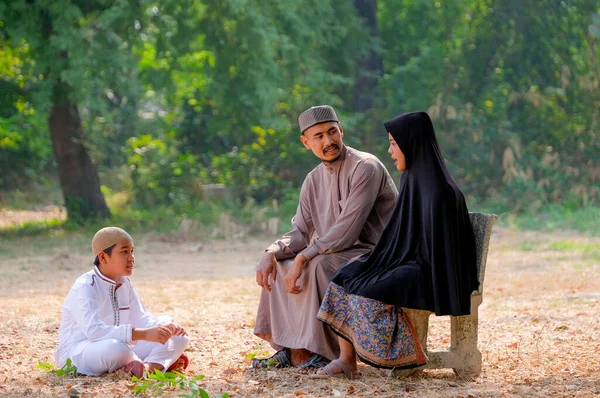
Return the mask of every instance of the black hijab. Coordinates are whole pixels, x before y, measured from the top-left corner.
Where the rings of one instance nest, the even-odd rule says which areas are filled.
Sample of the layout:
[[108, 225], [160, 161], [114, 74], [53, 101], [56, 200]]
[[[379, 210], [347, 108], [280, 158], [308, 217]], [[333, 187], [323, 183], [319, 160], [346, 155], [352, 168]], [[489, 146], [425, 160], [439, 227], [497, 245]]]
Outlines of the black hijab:
[[440, 315], [468, 315], [470, 311], [470, 294], [478, 287], [474, 236], [464, 196], [452, 178], [439, 149], [432, 123], [427, 113], [416, 112], [401, 115], [383, 124], [406, 156], [406, 168], [401, 177], [398, 203], [379, 241], [371, 251], [350, 261], [335, 274], [331, 281], [341, 286], [349, 293], [366, 297], [407, 308], [428, 310]]

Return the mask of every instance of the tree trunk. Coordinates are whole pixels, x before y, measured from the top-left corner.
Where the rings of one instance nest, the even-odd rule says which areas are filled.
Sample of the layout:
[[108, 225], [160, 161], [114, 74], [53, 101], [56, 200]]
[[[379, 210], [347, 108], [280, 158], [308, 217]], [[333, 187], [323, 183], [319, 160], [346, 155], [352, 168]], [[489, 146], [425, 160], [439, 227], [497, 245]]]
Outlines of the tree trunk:
[[53, 89], [52, 105], [50, 110], [48, 122], [54, 152], [58, 167], [59, 178], [68, 214], [69, 220], [80, 222], [90, 218], [111, 216], [100, 189], [100, 184], [96, 169], [92, 163], [83, 144], [83, 130], [77, 107], [71, 101], [69, 94], [70, 89], [68, 85], [58, 80], [54, 82]]
[[359, 15], [362, 19], [370, 34], [370, 51], [358, 61], [358, 74], [354, 89], [354, 96], [353, 107], [356, 112], [363, 112], [369, 110], [373, 106], [376, 96], [375, 90], [383, 73], [383, 60], [379, 45], [379, 32], [376, 13], [377, 9], [377, 0], [354, 0], [354, 5]]

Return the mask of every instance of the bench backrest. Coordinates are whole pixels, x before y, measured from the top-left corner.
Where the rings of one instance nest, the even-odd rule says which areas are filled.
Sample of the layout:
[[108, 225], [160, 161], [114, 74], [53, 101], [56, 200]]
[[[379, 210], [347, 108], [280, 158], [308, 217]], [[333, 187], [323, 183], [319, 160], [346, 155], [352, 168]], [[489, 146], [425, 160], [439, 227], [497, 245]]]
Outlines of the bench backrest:
[[498, 215], [481, 213], [470, 213], [470, 218], [475, 236], [476, 248], [476, 255], [478, 274], [479, 287], [477, 291], [473, 292], [473, 294], [481, 295], [483, 290], [483, 285], [490, 239], [492, 231], [492, 227], [497, 218]]

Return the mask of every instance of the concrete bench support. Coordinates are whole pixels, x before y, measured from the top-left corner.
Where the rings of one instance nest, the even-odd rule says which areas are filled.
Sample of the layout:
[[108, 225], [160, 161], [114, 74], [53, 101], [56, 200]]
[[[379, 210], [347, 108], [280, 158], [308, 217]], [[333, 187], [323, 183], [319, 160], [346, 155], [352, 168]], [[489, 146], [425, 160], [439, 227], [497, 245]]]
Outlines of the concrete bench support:
[[437, 369], [452, 368], [456, 374], [467, 379], [481, 374], [482, 355], [477, 346], [478, 338], [478, 307], [482, 303], [483, 286], [487, 256], [492, 227], [497, 217], [496, 215], [477, 213], [470, 213], [470, 218], [474, 231], [476, 243], [479, 289], [473, 292], [471, 298], [471, 314], [467, 316], [451, 316], [451, 341], [449, 350], [433, 351], [427, 350], [427, 338], [429, 322], [429, 317], [432, 313], [428, 311], [406, 309], [407, 313], [414, 325], [420, 341], [428, 357], [428, 364], [412, 369], [391, 370], [389, 374], [398, 377], [404, 377], [409, 376], [422, 369]]

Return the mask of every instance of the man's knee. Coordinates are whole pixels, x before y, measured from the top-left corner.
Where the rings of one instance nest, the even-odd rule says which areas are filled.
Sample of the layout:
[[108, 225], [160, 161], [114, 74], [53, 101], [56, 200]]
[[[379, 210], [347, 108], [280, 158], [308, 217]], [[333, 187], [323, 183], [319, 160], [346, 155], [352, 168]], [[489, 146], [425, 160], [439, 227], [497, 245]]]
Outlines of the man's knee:
[[334, 254], [322, 254], [315, 257], [309, 261], [309, 266], [307, 268], [312, 270], [314, 274], [319, 275], [325, 275], [330, 277], [336, 272], [340, 265], [340, 258]]

